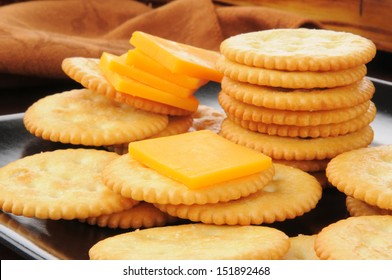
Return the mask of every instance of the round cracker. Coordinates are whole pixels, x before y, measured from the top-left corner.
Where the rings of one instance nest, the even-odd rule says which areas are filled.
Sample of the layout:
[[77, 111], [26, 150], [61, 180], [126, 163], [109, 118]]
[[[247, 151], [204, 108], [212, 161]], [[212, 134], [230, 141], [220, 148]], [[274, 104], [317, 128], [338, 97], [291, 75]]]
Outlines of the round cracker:
[[[185, 116], [169, 116], [169, 119], [168, 117], [169, 122], [165, 129], [164, 129], [158, 133], [153, 135], [147, 138], [155, 138], [174, 135], [187, 132], [190, 128], [192, 125], [193, 119], [191, 115], [187, 115]], [[124, 144], [120, 144], [108, 146], [106, 148], [110, 151], [116, 152], [117, 154], [122, 155], [128, 153], [128, 149], [129, 143], [122, 143]]]
[[225, 76], [237, 81], [244, 82], [257, 85], [275, 87], [290, 88], [294, 89], [303, 88], [307, 89], [312, 88], [330, 88], [348, 85], [360, 80], [366, 75], [367, 69], [365, 65], [361, 65], [356, 67], [347, 69], [330, 72], [293, 72], [274, 70], [254, 67], [240, 64], [229, 60], [222, 56], [217, 61], [216, 66], [218, 70]]
[[340, 136], [321, 138], [299, 138], [275, 136], [251, 131], [243, 128], [226, 118], [222, 124], [220, 135], [233, 142], [253, 149], [261, 152], [269, 156], [274, 159], [297, 160], [315, 160], [330, 159], [341, 153], [355, 149], [368, 146], [372, 142], [374, 134], [372, 128], [368, 126], [358, 131]]
[[358, 199], [356, 199], [350, 196], [346, 196], [346, 207], [351, 217], [352, 216], [356, 216], [383, 215], [392, 215], [392, 210], [381, 209], [381, 208], [374, 206], [368, 204]]
[[221, 124], [226, 115], [223, 111], [224, 110], [218, 110], [212, 107], [204, 105], [199, 105], [198, 110], [193, 114], [192, 115], [193, 119], [193, 123], [191, 129], [190, 127], [190, 131], [206, 130], [210, 130], [216, 133], [218, 133], [220, 129]]
[[286, 255], [282, 259], [289, 260], [319, 260], [319, 259], [316, 254], [314, 248], [314, 242], [317, 236], [316, 234], [312, 235], [306, 235], [300, 234], [297, 236], [291, 237], [289, 238], [290, 242], [290, 248]]
[[345, 86], [330, 88], [298, 89], [290, 89], [274, 87], [259, 86], [240, 82], [224, 77], [221, 84], [223, 91], [233, 98], [244, 103], [273, 109], [299, 111], [328, 110], [351, 107], [362, 103], [369, 100], [373, 97], [375, 90], [373, 83], [365, 77], [356, 82]]
[[192, 260], [197, 259], [201, 260], [214, 259], [279, 259], [286, 253], [289, 248], [289, 241], [287, 235], [276, 229], [258, 226], [221, 226], [198, 224], [188, 224], [184, 225], [171, 226], [140, 230], [134, 232], [126, 233], [105, 239], [94, 245], [89, 251], [90, 259], [107, 259], [142, 260], [146, 259], [155, 260], [182, 260], [187, 259]]
[[185, 116], [169, 116], [169, 122], [166, 128], [161, 131], [160, 132], [149, 137], [150, 138], [155, 138], [168, 136], [175, 135], [187, 132], [191, 127], [193, 122], [193, 118], [190, 114]]
[[115, 153], [90, 149], [67, 149], [41, 153], [19, 159], [5, 166], [0, 169], [0, 206], [3, 211], [28, 217], [34, 217], [42, 219], [81, 219], [120, 211], [131, 208], [139, 202], [123, 197], [115, 193], [102, 182], [101, 172], [106, 165], [118, 157]]
[[317, 236], [315, 242], [315, 249], [317, 256], [321, 259], [328, 259], [349, 260], [360, 259], [364, 260], [385, 259], [392, 259], [392, 252], [390, 249], [392, 246], [392, 241], [391, 237], [392, 231], [392, 216], [386, 215], [378, 216], [372, 216], [350, 217], [331, 224], [323, 229]]
[[296, 168], [300, 169], [307, 172], [314, 172], [323, 171], [325, 170], [330, 159], [316, 160], [282, 160], [274, 159], [273, 162], [275, 163], [287, 165]]
[[179, 108], [145, 99], [116, 91], [106, 79], [98, 68], [99, 59], [94, 58], [76, 57], [71, 57], [69, 58], [65, 58], [62, 63], [62, 69], [68, 76], [82, 85], [87, 88], [114, 100], [118, 102], [127, 104], [139, 109], [155, 113], [169, 115], [190, 115], [192, 112]]
[[329, 182], [339, 190], [347, 195], [383, 209], [387, 209], [392, 210], [392, 191], [391, 187], [392, 177], [392, 145], [382, 145], [380, 146], [370, 147], [359, 149], [344, 153], [331, 160], [327, 167], [326, 172]]
[[[246, 129], [271, 135], [275, 135], [289, 137], [314, 138], [336, 136], [343, 135], [357, 131], [369, 125], [376, 117], [376, 108], [373, 102], [370, 102], [367, 111], [354, 118], [340, 122], [306, 126], [290, 125], [285, 125], [266, 123], [258, 121], [242, 120], [244, 119], [237, 118], [228, 113], [227, 117], [235, 123]], [[307, 120], [310, 122], [315, 122], [315, 119], [311, 117]], [[323, 111], [325, 112], [334, 113], [331, 111]], [[328, 116], [325, 113], [324, 116]], [[327, 122], [327, 119], [323, 120]], [[294, 115], [293, 111], [292, 115]], [[300, 118], [299, 114], [298, 118]]]
[[310, 172], [308, 173], [315, 177], [323, 188], [326, 188], [331, 187], [326, 176], [325, 171], [326, 170], [320, 170], [322, 171], [318, 171]]
[[261, 190], [246, 197], [235, 200], [222, 203], [212, 203], [201, 205], [184, 205], [154, 204], [161, 210], [171, 215], [197, 222], [220, 225], [259, 225], [265, 223], [272, 223], [276, 221], [282, 221], [300, 216], [314, 208], [321, 197], [322, 193], [322, 188], [316, 179], [312, 176], [305, 172], [295, 168], [279, 164], [275, 164], [275, 174], [273, 179]]
[[118, 228], [125, 229], [134, 228], [132, 229], [148, 228], [164, 226], [170, 224], [176, 223], [179, 219], [171, 216], [161, 211], [150, 203], [142, 202], [133, 207], [120, 212], [98, 216], [99, 217], [92, 217], [79, 221], [86, 222], [91, 225], [96, 225], [100, 227]]
[[231, 60], [247, 65], [272, 69], [295, 71], [333, 71], [355, 67], [369, 62], [376, 55], [376, 47], [373, 42], [361, 36], [346, 32], [339, 31], [312, 29], [273, 29], [240, 34], [229, 38], [223, 41], [220, 47], [221, 53]]
[[263, 188], [272, 178], [274, 173], [274, 169], [273, 165], [263, 172], [199, 189], [190, 189], [186, 186], [155, 171], [139, 163], [127, 153], [109, 164], [103, 171], [103, 178], [105, 182], [113, 191], [122, 195], [122, 196], [132, 198], [136, 200], [152, 203], [169, 204], [201, 204], [222, 202], [240, 198], [255, 192]]
[[78, 89], [47, 96], [39, 100], [29, 107], [25, 113], [23, 120], [26, 128], [33, 134], [46, 140], [71, 144], [91, 146], [96, 146], [109, 145], [140, 140], [149, 137], [162, 131], [168, 125], [168, 120], [167, 116], [144, 111], [122, 103], [118, 103], [104, 96], [86, 89]]
[[370, 101], [367, 101], [361, 104], [351, 107], [332, 110], [308, 111], [299, 111], [279, 110], [256, 106], [244, 103], [232, 98], [224, 92], [220, 91], [218, 98], [219, 103], [226, 113], [234, 118], [246, 121], [259, 122], [266, 124], [291, 125], [296, 126], [314, 126], [326, 124], [330, 124], [344, 122], [357, 117], [365, 113], [369, 109]]

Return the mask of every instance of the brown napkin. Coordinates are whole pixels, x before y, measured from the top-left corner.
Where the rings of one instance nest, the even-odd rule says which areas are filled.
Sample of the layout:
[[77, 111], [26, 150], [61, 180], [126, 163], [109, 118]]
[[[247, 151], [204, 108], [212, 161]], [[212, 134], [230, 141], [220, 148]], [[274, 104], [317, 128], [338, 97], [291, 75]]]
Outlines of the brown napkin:
[[320, 27], [318, 23], [288, 13], [261, 7], [225, 7], [215, 6], [211, 0], [177, 0], [154, 9], [138, 1], [126, 0], [98, 0], [74, 1], [59, 0], [55, 1], [30, 1], [0, 6], [0, 73], [32, 76], [50, 78], [64, 78], [65, 74], [61, 71], [61, 63], [64, 58], [74, 56], [99, 57], [104, 50], [114, 54], [120, 54], [131, 48], [129, 40], [133, 31], [139, 30], [183, 43], [214, 50], [218, 50], [222, 40], [230, 36], [245, 32], [275, 28]]

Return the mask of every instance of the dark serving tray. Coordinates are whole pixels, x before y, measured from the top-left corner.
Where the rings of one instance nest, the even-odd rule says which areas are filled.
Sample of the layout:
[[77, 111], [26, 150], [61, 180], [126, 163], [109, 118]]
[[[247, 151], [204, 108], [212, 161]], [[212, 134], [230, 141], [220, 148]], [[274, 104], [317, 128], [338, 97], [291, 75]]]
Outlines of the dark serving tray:
[[[79, 260], [88, 259], [88, 249], [100, 240], [126, 231], [92, 226], [74, 220], [70, 221], [64, 220], [54, 221], [23, 217], [5, 213], [0, 211], [0, 241], [22, 256], [28, 259], [74, 259]], [[65, 148], [69, 146], [40, 139], [27, 132], [23, 124], [23, 113], [0, 116], [0, 167], [19, 158], [44, 151]], [[301, 234], [315, 234], [325, 226], [340, 219], [347, 217], [345, 202], [345, 195], [339, 192], [334, 188], [326, 188], [323, 192], [323, 196], [316, 208], [302, 216], [294, 219], [267, 225], [280, 229], [290, 236]], [[378, 110], [377, 117], [372, 124], [375, 134], [373, 145], [392, 144], [392, 83], [376, 79], [372, 79], [376, 87], [376, 92], [373, 98]], [[200, 89], [196, 94], [202, 104], [218, 108], [217, 97], [220, 87], [215, 83], [210, 83]]]

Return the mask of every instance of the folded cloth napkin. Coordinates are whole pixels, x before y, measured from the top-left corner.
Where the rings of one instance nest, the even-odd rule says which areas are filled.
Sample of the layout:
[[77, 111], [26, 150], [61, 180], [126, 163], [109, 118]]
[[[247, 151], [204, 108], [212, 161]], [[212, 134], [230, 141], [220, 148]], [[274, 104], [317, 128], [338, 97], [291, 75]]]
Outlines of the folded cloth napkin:
[[227, 37], [241, 33], [274, 28], [321, 27], [319, 23], [291, 14], [276, 10], [261, 7], [217, 6], [210, 0], [177, 0], [155, 8], [138, 1], [126, 0], [88, 0], [84, 1], [62, 0], [54, 1], [29, 1], [6, 5], [0, 7], [0, 73], [50, 78], [64, 78], [65, 74], [61, 71], [61, 63], [64, 58], [73, 56], [100, 57], [103, 50], [115, 54], [120, 54], [131, 48], [129, 40], [134, 31], [139, 30], [172, 40], [217, 51], [221, 42]]

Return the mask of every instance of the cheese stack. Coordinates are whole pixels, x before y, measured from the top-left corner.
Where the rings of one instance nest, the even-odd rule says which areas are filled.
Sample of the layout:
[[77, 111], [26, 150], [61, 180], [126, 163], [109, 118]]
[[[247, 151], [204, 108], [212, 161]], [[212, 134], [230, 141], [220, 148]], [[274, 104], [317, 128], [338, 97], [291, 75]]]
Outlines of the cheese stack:
[[107, 53], [103, 53], [101, 57], [99, 66], [101, 71], [115, 89], [120, 92], [182, 109], [190, 113], [195, 112], [199, 104], [197, 98], [193, 95], [195, 91], [210, 80], [221, 82], [222, 75], [215, 68], [215, 63], [220, 54], [215, 52], [198, 48], [157, 37], [143, 32], [138, 31], [133, 33], [130, 42], [135, 48], [120, 56]]
[[[215, 61], [219, 58], [219, 53], [168, 40], [139, 31], [135, 31], [130, 39], [130, 43], [134, 48], [119, 56], [104, 52], [99, 60], [99, 69], [116, 91], [135, 97], [141, 98], [141, 102], [153, 102], [151, 106], [142, 106], [141, 109], [165, 114], [169, 115], [169, 127], [173, 125], [174, 129], [169, 128], [156, 136], [160, 137], [185, 132], [190, 128], [189, 116], [198, 110], [199, 102], [194, 94], [199, 88], [210, 80], [220, 82], [223, 76], [215, 69]], [[128, 142], [120, 145], [109, 146], [109, 149], [120, 154], [126, 153], [128, 148]], [[161, 104], [170, 108], [167, 112], [159, 108]], [[178, 123], [189, 124], [183, 125], [178, 130]]]
[[371, 100], [375, 90], [371, 81], [366, 78], [366, 64], [375, 56], [376, 48], [372, 42], [362, 37], [349, 33], [324, 30], [298, 29], [274, 29], [265, 31], [246, 33], [231, 37], [222, 42], [221, 47], [222, 54], [217, 63], [217, 68], [224, 76], [222, 83], [222, 90], [219, 95], [219, 102], [227, 115], [227, 119], [223, 122], [220, 134], [230, 140], [265, 153], [277, 162], [297, 167], [308, 172], [318, 172], [322, 175], [330, 159], [345, 151], [367, 146], [373, 141], [373, 131], [369, 125], [375, 117], [376, 109]]

